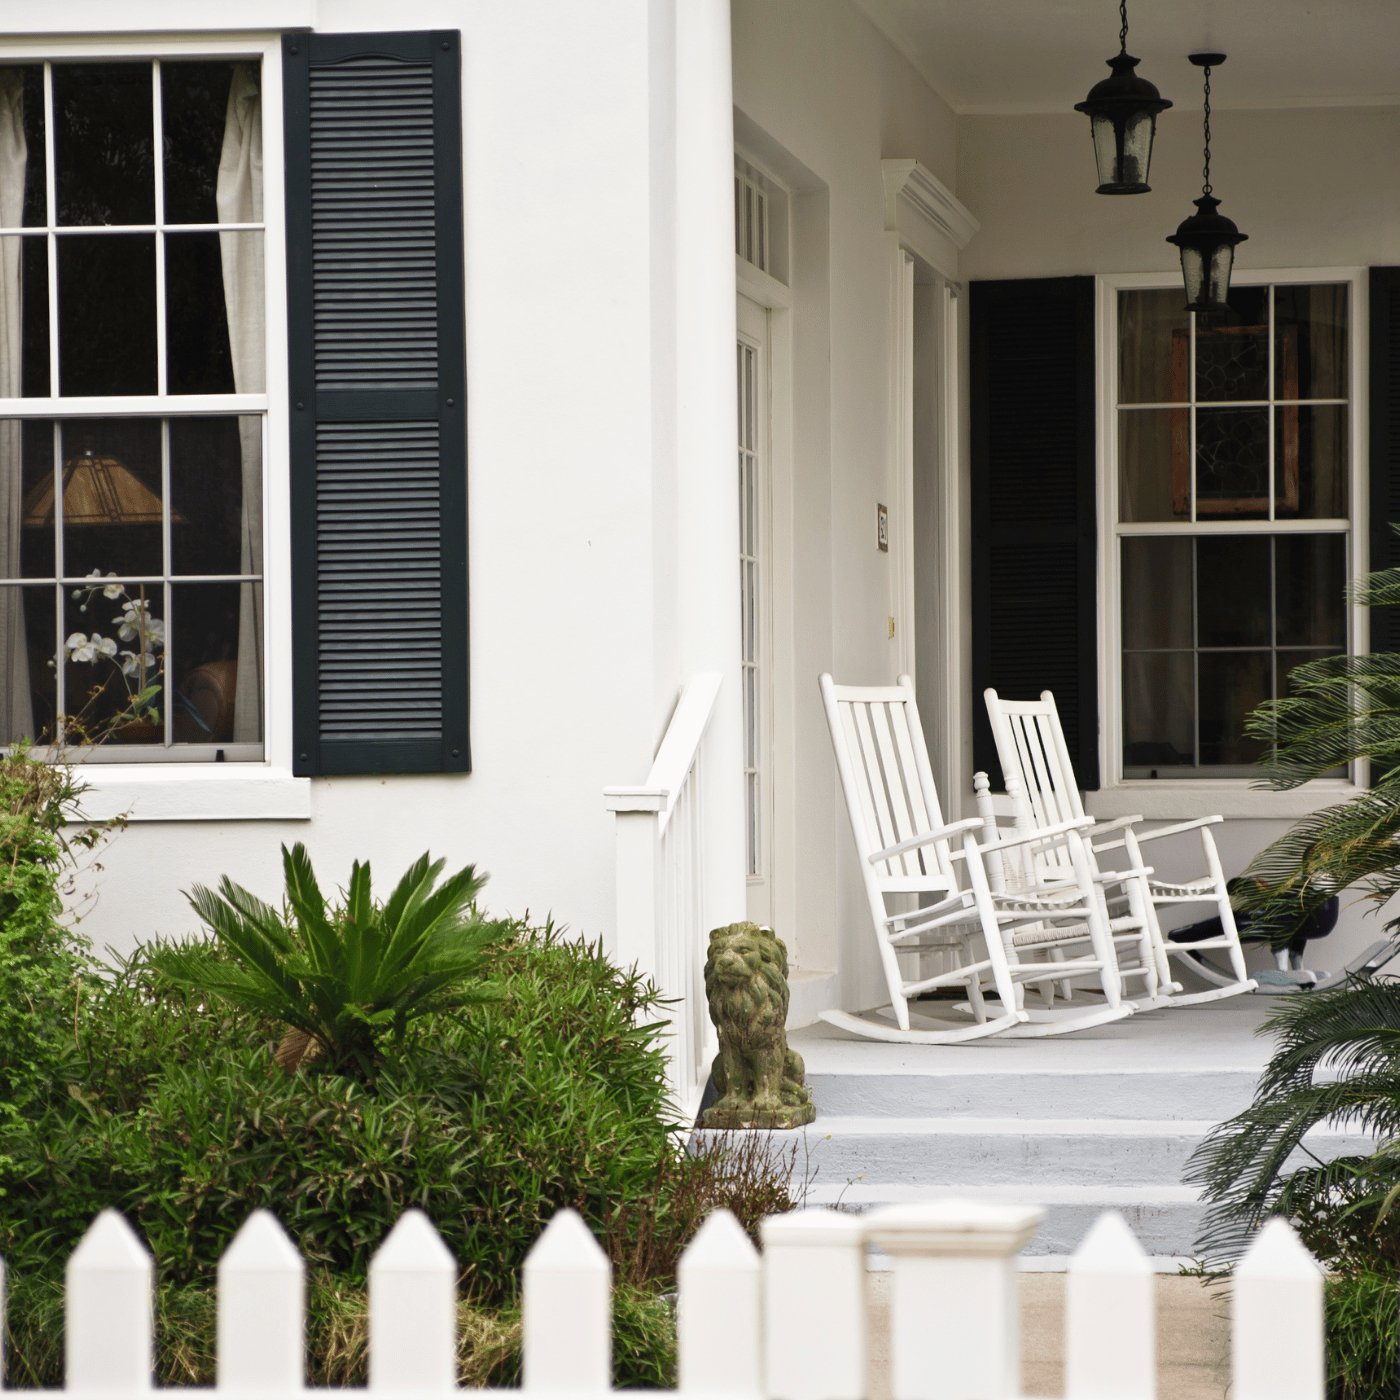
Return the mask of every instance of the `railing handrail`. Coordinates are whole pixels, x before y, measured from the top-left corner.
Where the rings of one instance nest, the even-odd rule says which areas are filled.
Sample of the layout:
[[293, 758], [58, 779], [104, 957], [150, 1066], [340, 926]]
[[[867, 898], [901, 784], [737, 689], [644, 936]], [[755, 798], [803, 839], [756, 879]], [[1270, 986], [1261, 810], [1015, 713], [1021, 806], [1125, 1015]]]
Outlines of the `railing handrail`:
[[658, 827], [663, 832], [677, 799], [694, 764], [709, 725], [723, 679], [721, 673], [701, 672], [689, 677], [682, 690], [645, 782], [637, 786], [613, 786], [603, 789], [606, 808], [613, 812], [656, 812], [659, 816]]

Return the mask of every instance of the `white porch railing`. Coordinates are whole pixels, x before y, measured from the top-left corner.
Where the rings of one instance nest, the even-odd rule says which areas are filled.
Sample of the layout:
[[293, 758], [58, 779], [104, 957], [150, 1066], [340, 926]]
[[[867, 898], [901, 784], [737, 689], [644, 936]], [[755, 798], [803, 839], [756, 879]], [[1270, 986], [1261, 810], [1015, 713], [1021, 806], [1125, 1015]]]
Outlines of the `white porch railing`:
[[[685, 1252], [678, 1271], [679, 1391], [684, 1395], [772, 1400], [859, 1400], [877, 1391], [899, 1400], [1007, 1400], [1020, 1395], [1015, 1255], [1034, 1232], [1041, 1212], [1033, 1208], [946, 1201], [855, 1215], [826, 1211], [801, 1212], [764, 1221], [762, 1258], [728, 1213], [713, 1214]], [[277, 1400], [328, 1400], [333, 1392], [305, 1388], [304, 1269], [299, 1255], [272, 1215], [260, 1210], [247, 1221], [218, 1264], [217, 1392]], [[523, 1391], [482, 1392], [498, 1396], [610, 1396], [610, 1264], [579, 1216], [567, 1210], [556, 1216], [529, 1253], [523, 1271]], [[1152, 1268], [1119, 1216], [1102, 1216], [1072, 1261], [1067, 1282], [1065, 1400], [1150, 1400], [1157, 1393]], [[110, 1210], [99, 1216], [67, 1263], [65, 1396], [88, 1400], [153, 1391], [153, 1261], [123, 1218]], [[1322, 1400], [1324, 1393], [1322, 1275], [1285, 1222], [1267, 1225], [1234, 1275], [1232, 1400]], [[369, 1392], [452, 1394], [456, 1376], [456, 1262], [424, 1215], [412, 1210], [400, 1219], [370, 1264]], [[892, 1267], [886, 1373], [874, 1375], [866, 1255], [870, 1245], [883, 1250]]]
[[706, 740], [722, 677], [715, 672], [693, 675], [683, 688], [646, 782], [639, 787], [611, 787], [603, 790], [607, 807], [617, 815], [616, 910], [616, 953], [621, 964], [637, 964], [674, 1003], [667, 1009], [672, 1090], [680, 1116], [687, 1122], [694, 1120], [714, 1050], [704, 995], [703, 970], [708, 938], [708, 908], [704, 832], [707, 818], [704, 776]]

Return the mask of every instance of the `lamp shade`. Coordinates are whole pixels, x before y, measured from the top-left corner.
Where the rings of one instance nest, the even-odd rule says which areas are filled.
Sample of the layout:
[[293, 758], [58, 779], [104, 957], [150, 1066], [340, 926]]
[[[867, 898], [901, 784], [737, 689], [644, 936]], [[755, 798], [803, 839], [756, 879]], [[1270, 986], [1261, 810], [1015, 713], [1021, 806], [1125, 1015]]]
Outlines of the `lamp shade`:
[[[160, 524], [162, 517], [162, 501], [132, 469], [117, 458], [86, 450], [64, 462], [62, 470], [62, 502], [64, 523], [71, 526], [104, 525]], [[29, 527], [53, 524], [55, 481], [50, 473], [28, 493], [23, 503], [22, 523]], [[173, 523], [182, 523], [178, 513], [172, 513]]]
[[1085, 101], [1076, 104], [1075, 110], [1089, 114], [1099, 180], [1097, 194], [1135, 194], [1149, 191], [1148, 177], [1157, 114], [1173, 104], [1161, 97], [1157, 87], [1134, 72], [1139, 60], [1123, 51], [1107, 61], [1112, 73], [1093, 87]]
[[1198, 212], [1184, 220], [1167, 240], [1179, 249], [1188, 310], [1201, 314], [1219, 314], [1228, 310], [1227, 301], [1235, 246], [1247, 240], [1248, 235], [1241, 233], [1233, 221], [1217, 212], [1219, 201], [1208, 193], [1194, 201]]

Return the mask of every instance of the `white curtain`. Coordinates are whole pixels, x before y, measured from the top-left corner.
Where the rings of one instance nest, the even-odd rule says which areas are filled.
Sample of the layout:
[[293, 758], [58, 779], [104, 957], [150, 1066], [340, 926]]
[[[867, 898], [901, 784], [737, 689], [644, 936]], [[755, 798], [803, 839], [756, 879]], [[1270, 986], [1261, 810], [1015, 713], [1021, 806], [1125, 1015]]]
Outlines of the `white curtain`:
[[[260, 88], [253, 69], [238, 64], [231, 81], [216, 192], [219, 223], [261, 222], [263, 218], [263, 165]], [[263, 233], [257, 232], [220, 234], [223, 281], [236, 393], [257, 393], [265, 390]], [[241, 586], [237, 676], [233, 730], [234, 742], [252, 742], [262, 737], [263, 666], [262, 584]], [[242, 486], [240, 570], [245, 574], [262, 575], [262, 418], [247, 415], [239, 420]]]
[[[18, 588], [3, 588], [0, 603], [0, 745], [33, 733], [29, 669], [22, 602]], [[23, 79], [20, 69], [0, 70], [0, 227], [20, 227], [22, 219], [27, 150], [23, 126]], [[18, 397], [21, 392], [21, 238], [4, 237], [0, 245], [0, 397]], [[22, 476], [21, 467], [22, 444], [19, 421], [0, 421], [0, 578], [20, 576]]]

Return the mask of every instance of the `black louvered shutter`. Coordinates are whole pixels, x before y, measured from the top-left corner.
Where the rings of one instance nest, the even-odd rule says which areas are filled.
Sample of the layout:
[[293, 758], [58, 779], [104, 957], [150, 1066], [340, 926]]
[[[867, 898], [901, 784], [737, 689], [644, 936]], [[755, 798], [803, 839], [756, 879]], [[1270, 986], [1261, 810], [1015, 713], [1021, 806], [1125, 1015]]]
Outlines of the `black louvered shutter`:
[[1098, 787], [1096, 486], [1093, 281], [1092, 277], [976, 282], [970, 285], [974, 764], [997, 779], [1001, 776], [982, 692], [992, 685], [1007, 699], [1031, 699], [1048, 689], [1054, 693], [1080, 785]]
[[[1370, 569], [1375, 570], [1400, 566], [1400, 539], [1390, 526], [1400, 523], [1400, 267], [1377, 267], [1370, 270], [1369, 467]], [[1370, 650], [1400, 653], [1400, 607], [1378, 607], [1370, 610]]]
[[425, 33], [286, 36], [284, 54], [293, 550], [295, 771], [304, 775], [465, 771], [468, 767], [465, 376], [459, 34]]

